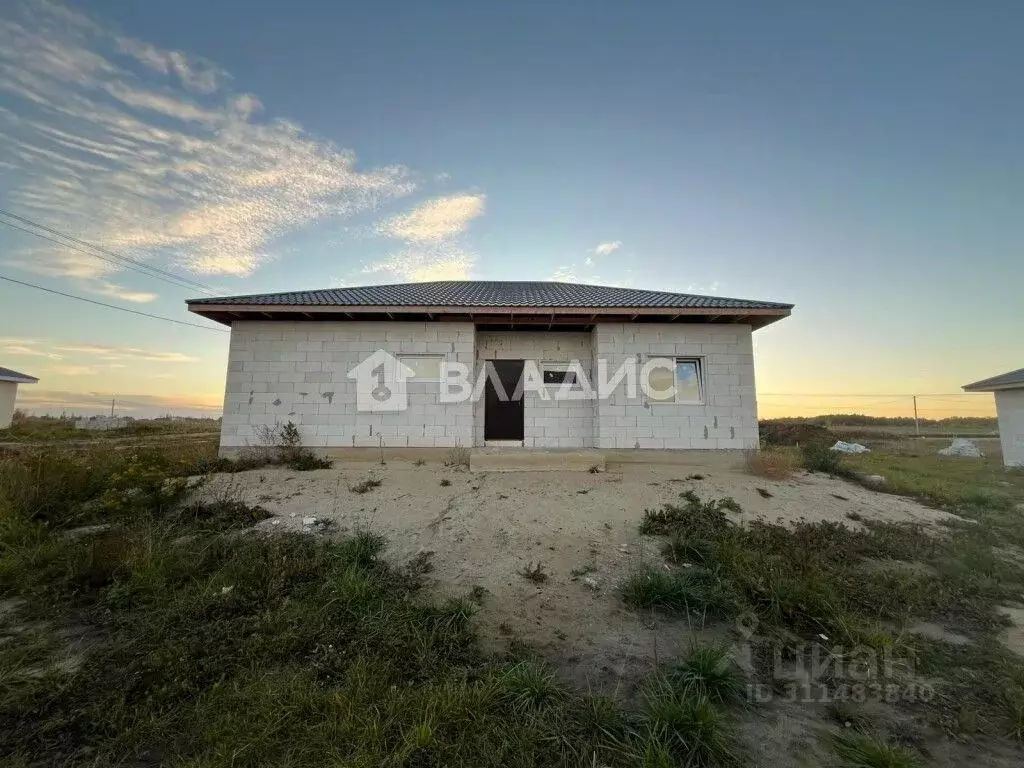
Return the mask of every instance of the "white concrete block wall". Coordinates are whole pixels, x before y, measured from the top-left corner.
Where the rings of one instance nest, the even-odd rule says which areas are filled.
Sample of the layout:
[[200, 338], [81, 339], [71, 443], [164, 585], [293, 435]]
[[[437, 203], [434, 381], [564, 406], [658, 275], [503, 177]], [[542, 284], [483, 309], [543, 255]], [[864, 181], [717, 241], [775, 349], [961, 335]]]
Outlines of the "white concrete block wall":
[[[578, 360], [589, 379], [591, 374], [592, 356], [592, 339], [590, 333], [532, 332], [476, 332], [476, 376], [480, 373], [486, 360], [505, 359], [534, 360], [541, 369], [543, 363], [568, 363]], [[547, 401], [537, 392], [524, 392], [524, 447], [547, 448], [578, 448], [593, 447], [594, 407], [591, 399], [569, 400], [555, 400], [556, 386], [550, 386]], [[485, 400], [482, 396], [474, 407], [475, 420], [474, 445], [484, 445], [484, 424]]]
[[1024, 389], [998, 391], [994, 392], [997, 411], [999, 429], [1004, 465], [1010, 467], [1024, 467]]
[[636, 397], [629, 398], [625, 383], [616, 388], [611, 397], [598, 401], [597, 447], [605, 449], [756, 449], [759, 443], [754, 376], [751, 327], [743, 325], [685, 324], [644, 323], [640, 324], [598, 324], [595, 328], [595, 359], [606, 359], [610, 376], [629, 356], [636, 360], [638, 369], [651, 357], [696, 357], [702, 360], [704, 379], [704, 403], [699, 405], [649, 402], [638, 387]]
[[469, 366], [473, 365], [474, 327], [472, 323], [345, 322], [240, 322], [232, 324], [221, 448], [234, 448], [258, 444], [258, 426], [293, 422], [298, 425], [305, 445], [315, 447], [377, 446], [382, 437], [385, 447], [431, 447], [470, 446], [473, 441], [473, 410], [471, 402], [441, 404], [439, 383], [408, 381], [409, 408], [398, 413], [367, 413], [356, 410], [356, 381], [347, 377], [352, 368], [381, 348], [391, 354], [437, 354]]
[[0, 383], [0, 429], [5, 429], [11, 426], [18, 388], [18, 384], [14, 382], [4, 381]]

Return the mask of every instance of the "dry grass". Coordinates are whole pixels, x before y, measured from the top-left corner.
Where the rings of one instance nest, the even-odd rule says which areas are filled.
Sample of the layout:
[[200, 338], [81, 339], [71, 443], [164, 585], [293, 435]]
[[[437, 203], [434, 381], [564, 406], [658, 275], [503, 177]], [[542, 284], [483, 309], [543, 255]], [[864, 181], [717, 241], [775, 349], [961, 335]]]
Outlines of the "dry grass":
[[775, 448], [767, 448], [756, 451], [747, 451], [745, 462], [747, 472], [752, 475], [773, 480], [785, 480], [791, 477], [796, 467], [796, 462], [791, 452]]
[[471, 452], [470, 448], [463, 446], [455, 446], [448, 451], [445, 458], [444, 465], [448, 467], [461, 468], [469, 468], [470, 464]]

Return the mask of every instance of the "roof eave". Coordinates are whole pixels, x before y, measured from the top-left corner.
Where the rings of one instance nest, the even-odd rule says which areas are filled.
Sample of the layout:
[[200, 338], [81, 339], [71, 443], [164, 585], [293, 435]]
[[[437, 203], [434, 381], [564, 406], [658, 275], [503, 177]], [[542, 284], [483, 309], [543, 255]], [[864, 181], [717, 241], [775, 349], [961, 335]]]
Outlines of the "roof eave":
[[322, 315], [337, 315], [350, 321], [357, 315], [386, 315], [390, 319], [397, 319], [404, 315], [454, 315], [485, 319], [533, 318], [538, 319], [560, 317], [589, 318], [589, 322], [629, 321], [641, 317], [664, 318], [666, 322], [685, 321], [692, 318], [705, 318], [710, 322], [746, 322], [757, 329], [790, 315], [792, 306], [746, 308], [668, 307], [570, 307], [502, 306], [378, 305], [341, 306], [337, 305], [289, 305], [188, 303], [188, 311], [226, 325], [241, 320], [271, 320], [282, 319], [279, 315], [298, 315], [298, 319], [323, 319]]
[[963, 386], [962, 389], [966, 392], [993, 392], [1020, 389], [1024, 389], [1024, 381], [1019, 382], [1010, 382], [1002, 384], [986, 384], [982, 382]]

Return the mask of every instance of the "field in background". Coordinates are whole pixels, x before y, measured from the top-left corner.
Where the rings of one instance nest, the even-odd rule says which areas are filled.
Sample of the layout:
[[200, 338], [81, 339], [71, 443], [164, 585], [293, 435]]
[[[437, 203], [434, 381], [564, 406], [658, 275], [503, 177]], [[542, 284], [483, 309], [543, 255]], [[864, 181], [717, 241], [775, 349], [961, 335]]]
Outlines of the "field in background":
[[15, 443], [115, 440], [150, 437], [216, 436], [220, 429], [220, 420], [211, 418], [169, 417], [149, 419], [129, 419], [125, 428], [105, 430], [79, 429], [76, 425], [82, 417], [74, 416], [35, 416], [16, 411], [9, 429], [0, 429], [0, 444]]

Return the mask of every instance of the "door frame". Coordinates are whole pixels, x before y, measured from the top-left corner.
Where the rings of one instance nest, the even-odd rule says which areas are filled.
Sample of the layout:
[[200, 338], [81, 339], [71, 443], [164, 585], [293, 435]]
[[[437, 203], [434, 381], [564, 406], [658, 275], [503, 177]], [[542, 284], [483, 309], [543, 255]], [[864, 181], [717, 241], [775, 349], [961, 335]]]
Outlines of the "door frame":
[[[521, 382], [525, 366], [525, 359], [492, 359], [485, 361], [485, 365], [490, 364], [509, 397], [505, 402], [498, 398], [490, 375], [486, 377], [484, 396], [484, 445], [516, 447], [523, 445], [525, 436], [525, 394], [520, 390], [518, 400], [512, 399]], [[509, 381], [509, 372], [516, 369], [514, 381]], [[502, 418], [502, 423], [498, 423], [497, 418]], [[506, 369], [503, 376], [502, 368]]]

